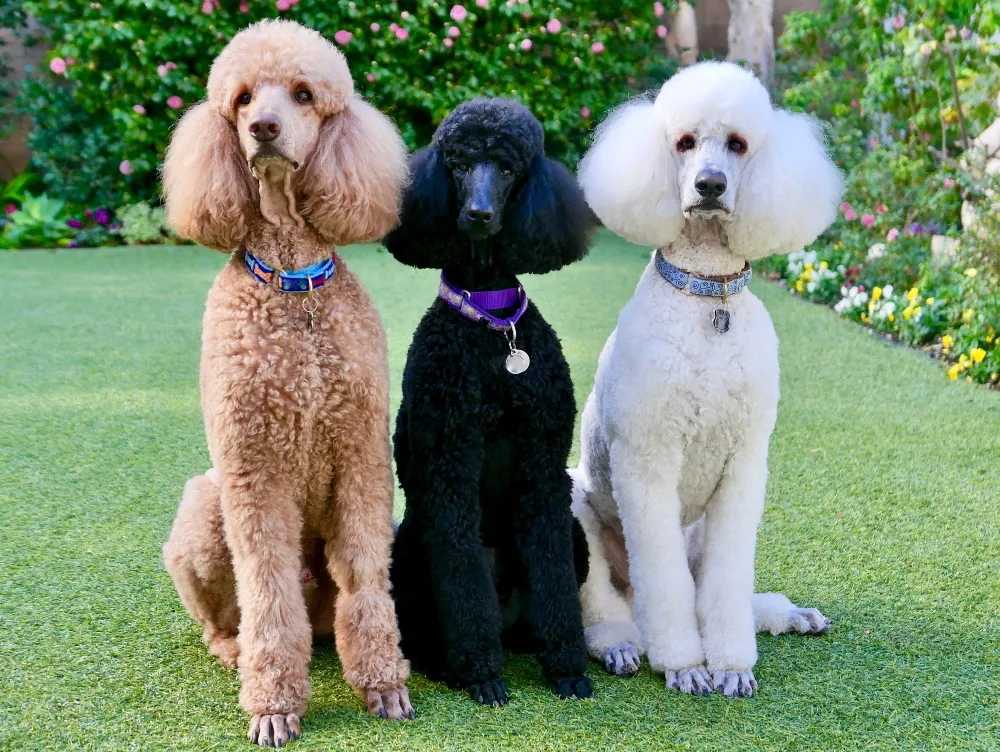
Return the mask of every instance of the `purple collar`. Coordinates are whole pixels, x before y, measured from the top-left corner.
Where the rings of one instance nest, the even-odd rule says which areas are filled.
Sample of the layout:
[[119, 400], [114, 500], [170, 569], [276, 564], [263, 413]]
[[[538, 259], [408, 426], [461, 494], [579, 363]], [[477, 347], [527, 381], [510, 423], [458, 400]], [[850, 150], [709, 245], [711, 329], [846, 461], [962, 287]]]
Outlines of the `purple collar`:
[[[486, 320], [489, 329], [508, 333], [527, 309], [528, 300], [522, 286], [501, 290], [491, 291], [471, 292], [457, 288], [448, 281], [443, 271], [439, 287], [439, 295], [447, 304], [469, 320], [476, 322]], [[488, 311], [512, 307], [518, 305], [517, 311], [510, 317], [501, 319], [494, 316]]]

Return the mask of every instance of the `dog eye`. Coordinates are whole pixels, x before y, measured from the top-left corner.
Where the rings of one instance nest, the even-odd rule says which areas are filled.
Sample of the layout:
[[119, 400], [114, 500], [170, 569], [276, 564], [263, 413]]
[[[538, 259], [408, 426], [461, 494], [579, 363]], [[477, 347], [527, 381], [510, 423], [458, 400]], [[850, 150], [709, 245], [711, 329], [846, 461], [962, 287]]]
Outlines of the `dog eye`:
[[513, 173], [512, 172], [511, 168], [507, 167], [501, 167], [500, 172], [501, 176], [509, 176]]
[[748, 147], [746, 141], [741, 137], [733, 135], [729, 138], [727, 146], [730, 151], [738, 155], [742, 155], [746, 153]]
[[695, 140], [693, 136], [689, 135], [683, 135], [678, 141], [676, 146], [678, 152], [685, 152], [695, 148]]
[[464, 173], [468, 172], [468, 167], [465, 163], [460, 163], [455, 166], [455, 171], [460, 173]]
[[310, 91], [306, 89], [300, 89], [295, 92], [295, 98], [298, 102], [302, 103], [306, 103], [312, 100], [312, 95]]
[[243, 92], [237, 99], [237, 106], [245, 106], [249, 104], [251, 100], [251, 94], [247, 92]]

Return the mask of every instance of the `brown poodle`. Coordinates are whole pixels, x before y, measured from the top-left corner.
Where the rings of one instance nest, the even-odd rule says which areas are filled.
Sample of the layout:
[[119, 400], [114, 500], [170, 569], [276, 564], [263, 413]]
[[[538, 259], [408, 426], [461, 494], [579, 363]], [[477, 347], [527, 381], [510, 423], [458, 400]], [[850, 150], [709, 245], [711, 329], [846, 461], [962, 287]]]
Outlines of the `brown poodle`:
[[[188, 481], [171, 536], [164, 549], [165, 562], [186, 609], [204, 626], [204, 641], [224, 666], [239, 666], [242, 707], [252, 715], [249, 737], [260, 746], [280, 746], [297, 736], [310, 693], [307, 670], [313, 635], [334, 633], [346, 680], [367, 702], [369, 713], [396, 719], [413, 718], [405, 683], [410, 669], [399, 648], [396, 616], [389, 589], [393, 491], [388, 424], [388, 375], [385, 333], [370, 297], [331, 246], [379, 239], [396, 224], [406, 149], [390, 121], [355, 94], [344, 56], [319, 34], [289, 21], [264, 21], [238, 33], [211, 66], [207, 100], [188, 110], [173, 134], [162, 172], [168, 219], [181, 235], [232, 255], [210, 290], [204, 322], [200, 381], [204, 419], [213, 469]], [[294, 279], [294, 270], [324, 262], [326, 273]]]

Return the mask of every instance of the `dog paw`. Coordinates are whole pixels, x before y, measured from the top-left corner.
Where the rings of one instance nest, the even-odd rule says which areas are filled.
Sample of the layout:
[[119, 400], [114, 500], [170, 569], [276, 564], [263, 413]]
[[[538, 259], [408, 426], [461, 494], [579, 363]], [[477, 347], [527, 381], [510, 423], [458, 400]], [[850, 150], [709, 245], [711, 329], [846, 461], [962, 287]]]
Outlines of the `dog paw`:
[[712, 675], [716, 691], [729, 698], [742, 697], [749, 697], [756, 691], [758, 686], [752, 671], [725, 671], [719, 670]]
[[640, 669], [641, 662], [639, 649], [629, 642], [621, 642], [613, 645], [605, 650], [602, 655], [602, 661], [607, 672], [621, 676], [634, 676]]
[[566, 678], [556, 680], [553, 690], [561, 699], [585, 699], [593, 697], [593, 687], [589, 678], [585, 676], [580, 677]]
[[509, 693], [506, 687], [504, 680], [501, 678], [471, 685], [469, 691], [471, 698], [478, 703], [495, 707], [504, 706], [508, 704], [509, 698]]
[[415, 712], [410, 703], [406, 685], [383, 691], [369, 690], [366, 697], [368, 713], [385, 719], [396, 720], [414, 720]]
[[301, 733], [299, 716], [294, 714], [278, 714], [270, 715], [256, 714], [252, 718], [248, 733], [248, 737], [251, 742], [262, 747], [271, 747], [280, 748], [290, 741], [298, 738]]
[[236, 668], [240, 650], [235, 636], [220, 636], [214, 638], [208, 642], [208, 648], [210, 653], [216, 657], [221, 665], [226, 668]]
[[832, 619], [826, 617], [818, 610], [814, 608], [796, 608], [790, 610], [788, 616], [788, 626], [787, 633], [795, 633], [809, 635], [818, 635], [826, 631], [832, 624]]
[[666, 689], [675, 690], [686, 694], [701, 695], [710, 695], [714, 688], [711, 676], [705, 666], [697, 666], [675, 671], [671, 670], [666, 671]]

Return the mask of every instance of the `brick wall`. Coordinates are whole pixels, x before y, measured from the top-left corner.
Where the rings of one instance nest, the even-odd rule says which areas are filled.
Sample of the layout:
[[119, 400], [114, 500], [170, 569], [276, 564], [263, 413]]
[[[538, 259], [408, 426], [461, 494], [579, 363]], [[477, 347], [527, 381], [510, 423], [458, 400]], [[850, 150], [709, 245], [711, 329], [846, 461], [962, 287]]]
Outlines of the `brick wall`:
[[[30, 124], [26, 119], [17, 127], [12, 135], [5, 140], [0, 140], [0, 180], [6, 180], [23, 170], [27, 163], [29, 156], [24, 138]], [[9, 56], [10, 78], [17, 81], [23, 78], [26, 66], [42, 64], [46, 49], [42, 44], [27, 48], [7, 30], [0, 29], [0, 37], [7, 43], [2, 50]]]

